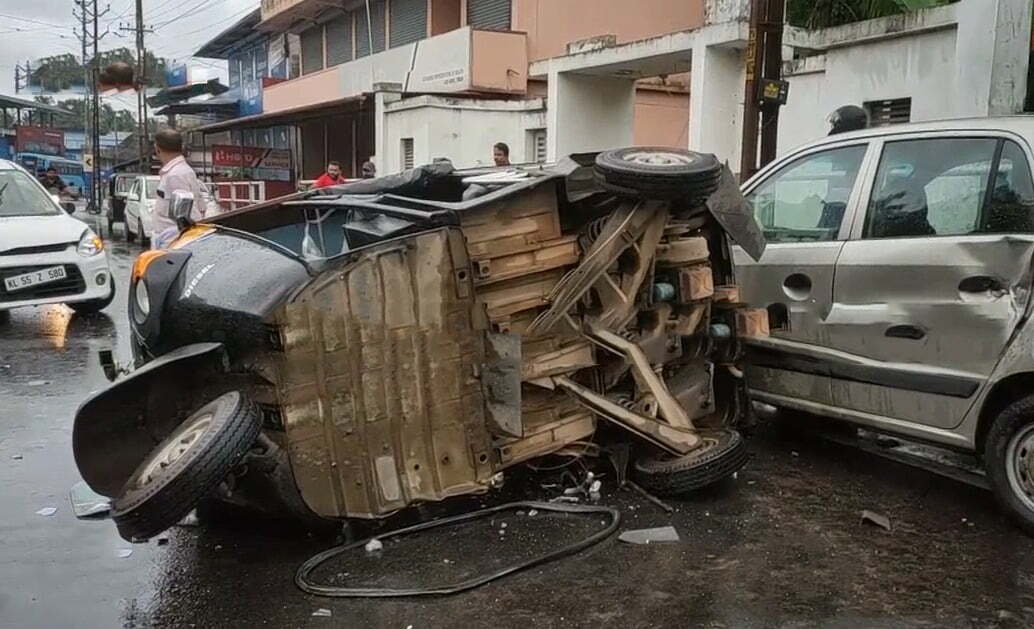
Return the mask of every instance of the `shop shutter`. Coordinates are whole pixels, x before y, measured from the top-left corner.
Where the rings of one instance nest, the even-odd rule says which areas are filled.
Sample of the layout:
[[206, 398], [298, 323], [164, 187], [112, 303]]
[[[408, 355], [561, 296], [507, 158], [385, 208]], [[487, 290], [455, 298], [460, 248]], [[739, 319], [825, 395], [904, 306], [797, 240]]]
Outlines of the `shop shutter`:
[[486, 30], [511, 30], [511, 0], [468, 0], [467, 11], [467, 22], [472, 28]]
[[401, 141], [401, 153], [400, 160], [403, 171], [414, 167], [414, 142], [413, 138], [403, 138]]
[[301, 50], [302, 74], [308, 74], [323, 69], [324, 65], [323, 43], [324, 30], [322, 24], [311, 28], [301, 33]]
[[[385, 0], [370, 0], [369, 5], [373, 31], [373, 43], [374, 53], [382, 52], [385, 47], [385, 19], [386, 15]], [[356, 21], [356, 57], [362, 57], [370, 54], [370, 48], [366, 7], [364, 2], [354, 13]]]
[[897, 124], [902, 124], [910, 122], [911, 106], [911, 98], [903, 98], [899, 99], [864, 102], [864, 107], [869, 115], [871, 127], [887, 126]]
[[390, 9], [390, 34], [389, 43], [391, 47], [401, 46], [418, 41], [425, 38], [427, 33], [427, 0], [391, 0]]
[[326, 35], [327, 63], [328, 67], [352, 60], [352, 14], [348, 13], [326, 23]]

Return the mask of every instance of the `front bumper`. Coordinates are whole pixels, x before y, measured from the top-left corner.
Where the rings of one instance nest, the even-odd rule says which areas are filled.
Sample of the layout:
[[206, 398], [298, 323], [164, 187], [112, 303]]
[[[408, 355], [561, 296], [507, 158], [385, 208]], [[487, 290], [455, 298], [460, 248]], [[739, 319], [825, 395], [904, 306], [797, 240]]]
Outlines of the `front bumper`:
[[68, 277], [60, 281], [9, 293], [0, 285], [0, 310], [29, 306], [37, 306], [58, 303], [70, 303], [106, 299], [113, 289], [113, 278], [110, 270], [107, 250], [89, 258], [78, 255], [75, 244], [70, 244], [68, 248], [59, 252], [39, 253], [0, 257], [0, 280], [5, 277], [19, 274], [28, 270], [56, 266], [64, 266]]

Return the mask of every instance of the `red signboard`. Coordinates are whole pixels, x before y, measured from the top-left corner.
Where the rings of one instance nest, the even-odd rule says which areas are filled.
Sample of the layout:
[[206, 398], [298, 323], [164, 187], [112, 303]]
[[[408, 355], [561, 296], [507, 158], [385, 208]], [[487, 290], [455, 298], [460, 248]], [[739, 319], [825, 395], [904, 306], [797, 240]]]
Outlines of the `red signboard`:
[[15, 144], [17, 152], [39, 153], [49, 155], [63, 156], [65, 152], [63, 131], [53, 128], [30, 126], [17, 126], [16, 131], [16, 139]]
[[290, 179], [291, 165], [291, 155], [290, 150], [255, 147], [244, 147], [229, 145], [213, 145], [211, 150], [213, 167], [224, 172], [230, 169], [241, 169], [240, 175], [245, 175], [257, 180], [264, 180], [285, 181]]

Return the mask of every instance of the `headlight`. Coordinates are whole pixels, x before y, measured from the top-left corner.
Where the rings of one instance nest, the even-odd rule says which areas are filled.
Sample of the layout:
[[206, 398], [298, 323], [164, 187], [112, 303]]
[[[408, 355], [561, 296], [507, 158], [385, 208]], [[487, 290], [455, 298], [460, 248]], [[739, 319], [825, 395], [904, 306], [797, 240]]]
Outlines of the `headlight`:
[[142, 324], [149, 315], [150, 307], [150, 302], [147, 284], [145, 280], [141, 278], [136, 284], [134, 290], [134, 296], [136, 307], [137, 322]]
[[78, 244], [77, 251], [81, 256], [88, 257], [96, 255], [102, 252], [104, 248], [103, 242], [100, 237], [88, 228], [83, 234]]

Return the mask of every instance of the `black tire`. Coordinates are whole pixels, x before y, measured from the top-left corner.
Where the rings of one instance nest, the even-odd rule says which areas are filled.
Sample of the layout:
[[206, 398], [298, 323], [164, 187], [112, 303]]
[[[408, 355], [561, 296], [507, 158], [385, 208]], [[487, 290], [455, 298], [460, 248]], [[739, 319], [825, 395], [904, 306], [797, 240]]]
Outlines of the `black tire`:
[[143, 227], [142, 223], [142, 219], [138, 217], [137, 223], [137, 227], [138, 233], [140, 237], [140, 245], [146, 248], [150, 246], [150, 238], [146, 234]]
[[[223, 395], [200, 409], [178, 427], [169, 437], [156, 447], [140, 465], [112, 503], [112, 517], [121, 536], [128, 541], [141, 542], [157, 535], [177, 523], [199, 504], [202, 499], [216, 488], [253, 445], [261, 429], [261, 413], [257, 406], [241, 393], [234, 391]], [[178, 440], [181, 449], [174, 451]]]
[[597, 155], [594, 171], [595, 178], [603, 188], [616, 194], [635, 198], [667, 200], [682, 199], [698, 202], [710, 196], [718, 187], [722, 170], [721, 164], [714, 155], [698, 153], [681, 149], [657, 147], [631, 147], [603, 152]]
[[114, 299], [116, 290], [113, 281], [109, 279], [111, 290], [107, 298], [84, 301], [66, 304], [78, 314], [94, 314], [99, 312], [110, 305]]
[[994, 419], [984, 443], [983, 459], [986, 472], [997, 500], [1014, 522], [1028, 534], [1034, 536], [1034, 474], [1023, 465], [1016, 465], [1015, 457], [1019, 456], [1034, 462], [1034, 396], [1028, 396], [1010, 404]]
[[700, 435], [708, 442], [696, 451], [680, 457], [664, 454], [638, 458], [634, 465], [634, 477], [637, 483], [649, 491], [662, 496], [669, 496], [692, 492], [730, 476], [739, 470], [748, 462], [748, 452], [744, 439], [737, 430], [723, 430]]
[[126, 241], [130, 243], [135, 242], [137, 237], [129, 228], [129, 221], [128, 216], [124, 222], [126, 237]]
[[106, 220], [108, 233], [109, 238], [114, 238], [114, 226], [115, 222], [113, 217], [109, 215]]

